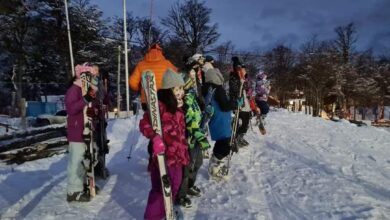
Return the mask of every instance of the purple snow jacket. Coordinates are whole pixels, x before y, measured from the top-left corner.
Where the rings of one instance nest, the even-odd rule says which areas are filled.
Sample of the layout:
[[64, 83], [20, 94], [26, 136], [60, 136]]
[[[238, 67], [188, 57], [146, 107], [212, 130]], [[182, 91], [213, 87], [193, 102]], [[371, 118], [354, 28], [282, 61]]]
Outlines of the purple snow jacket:
[[258, 73], [256, 77], [256, 87], [255, 91], [256, 93], [256, 100], [259, 101], [265, 101], [265, 103], [268, 99], [268, 96], [270, 92], [270, 85], [268, 80], [266, 79], [265, 78], [265, 74], [261, 73]]
[[84, 142], [83, 139], [84, 119], [83, 112], [83, 108], [87, 105], [82, 95], [82, 89], [78, 86], [73, 84], [67, 91], [65, 98], [65, 105], [67, 113], [67, 138], [69, 142]]

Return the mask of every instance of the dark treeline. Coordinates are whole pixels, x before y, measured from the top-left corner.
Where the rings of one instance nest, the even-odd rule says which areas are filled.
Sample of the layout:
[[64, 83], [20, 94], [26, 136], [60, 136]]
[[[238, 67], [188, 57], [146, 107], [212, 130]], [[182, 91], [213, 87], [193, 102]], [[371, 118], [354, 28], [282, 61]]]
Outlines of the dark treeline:
[[[345, 109], [351, 106], [365, 106], [390, 105], [390, 58], [385, 56], [377, 57], [371, 50], [359, 51], [355, 49], [358, 31], [356, 26], [352, 23], [334, 28], [334, 39], [319, 40], [320, 36], [315, 36], [307, 40], [297, 51], [285, 45], [278, 45], [268, 51], [237, 51], [232, 41], [216, 45], [220, 36], [217, 23], [210, 19], [211, 9], [207, 7], [207, 2], [189, 0], [174, 4], [164, 19], [150, 21], [148, 17], [135, 17], [130, 10], [127, 16], [128, 41], [130, 45], [129, 57], [130, 73], [135, 64], [141, 59], [151, 43], [158, 42], [162, 45], [166, 57], [179, 67], [183, 67], [183, 58], [198, 52], [214, 56], [221, 71], [226, 74], [230, 71], [230, 59], [232, 55], [239, 55], [247, 65], [249, 74], [253, 77], [259, 69], [266, 71], [272, 83], [272, 93], [284, 104], [293, 94], [296, 89], [304, 92], [308, 104], [314, 107], [313, 115], [317, 115], [327, 97], [335, 96], [339, 107]], [[63, 0], [13, 0], [1, 2], [0, 10], [0, 113], [4, 112], [5, 107], [12, 104], [12, 92], [16, 92], [16, 104], [22, 97], [28, 100], [39, 100], [42, 95], [57, 95], [66, 93], [67, 82], [71, 79], [71, 72], [64, 4]], [[104, 18], [101, 9], [87, 0], [68, 0], [72, 40], [75, 63], [91, 62], [99, 65], [101, 73], [110, 75], [110, 86], [112, 97], [116, 97], [117, 86], [118, 54], [121, 53], [121, 93], [124, 98], [125, 82], [123, 52], [118, 50], [118, 46], [123, 46], [123, 22], [121, 17]]]

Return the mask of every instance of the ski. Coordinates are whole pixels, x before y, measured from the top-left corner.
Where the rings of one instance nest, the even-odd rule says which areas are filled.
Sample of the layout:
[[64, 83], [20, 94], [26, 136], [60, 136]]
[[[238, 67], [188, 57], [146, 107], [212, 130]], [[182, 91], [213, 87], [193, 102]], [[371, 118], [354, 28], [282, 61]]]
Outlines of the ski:
[[206, 129], [207, 124], [210, 120], [212, 115], [208, 112], [205, 110], [210, 106], [211, 108], [211, 102], [215, 92], [215, 88], [212, 88], [210, 87], [207, 94], [205, 98], [205, 109], [202, 114], [203, 115], [200, 126], [203, 131], [207, 130]]
[[95, 176], [99, 178], [99, 177], [103, 179], [107, 179], [109, 175], [108, 169], [106, 167], [106, 156], [109, 152], [109, 150], [106, 129], [106, 105], [104, 105], [103, 100], [107, 89], [104, 85], [104, 82], [102, 76], [98, 84], [99, 84], [98, 99], [98, 117], [96, 131], [96, 138], [95, 136], [97, 147], [98, 145], [98, 158], [97, 156], [98, 163], [96, 167], [95, 168]]
[[[93, 133], [93, 127], [92, 118], [87, 116], [87, 108], [92, 107], [92, 103], [89, 103], [88, 106], [84, 107], [83, 111], [84, 117], [84, 123], [83, 138], [85, 143], [87, 147], [85, 152], [83, 164], [86, 170], [86, 179], [85, 181], [87, 193], [92, 197], [96, 197], [94, 167], [97, 161], [96, 158], [96, 152], [94, 144]], [[84, 71], [80, 76], [82, 83], [82, 92], [84, 96], [87, 93], [91, 85], [93, 80], [94, 80], [92, 75]]]
[[[162, 138], [162, 132], [159, 107], [157, 93], [155, 76], [154, 73], [147, 69], [142, 75], [141, 83], [144, 90], [147, 101], [148, 108], [151, 125], [157, 134], [159, 134]], [[164, 203], [166, 215], [166, 220], [172, 220], [176, 218], [174, 213], [170, 179], [167, 173], [164, 153], [157, 155], [159, 169], [160, 173], [160, 177], [162, 185], [162, 190], [164, 199]]]
[[[233, 152], [237, 152], [238, 151], [238, 147], [235, 138], [238, 125], [240, 109], [240, 106], [238, 106], [236, 110], [236, 112], [233, 118], [232, 132], [231, 134], [230, 141], [230, 145], [232, 149], [228, 156], [227, 162], [226, 173], [225, 173], [227, 177], [230, 167], [230, 162]], [[239, 99], [241, 99], [245, 94], [244, 87], [244, 83], [242, 80], [244, 79], [244, 75], [240, 69], [240, 75], [239, 73], [240, 78], [240, 82]]]

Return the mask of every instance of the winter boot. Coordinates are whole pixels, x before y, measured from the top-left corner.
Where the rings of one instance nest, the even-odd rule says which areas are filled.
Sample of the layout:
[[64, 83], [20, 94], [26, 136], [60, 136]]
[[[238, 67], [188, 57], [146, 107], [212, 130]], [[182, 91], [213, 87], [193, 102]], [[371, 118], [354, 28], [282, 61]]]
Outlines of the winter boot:
[[243, 134], [239, 134], [236, 139], [237, 143], [239, 147], [244, 147], [249, 146], [249, 143], [245, 140], [243, 136], [245, 135]]
[[207, 150], [202, 150], [203, 158], [205, 159], [209, 159], [210, 157], [208, 150], [206, 149]]
[[177, 198], [176, 203], [176, 205], [178, 205], [185, 208], [189, 208], [193, 206], [192, 205], [190, 198], [189, 198], [185, 196], [183, 197], [181, 197]]
[[223, 160], [220, 160], [213, 155], [212, 155], [211, 159], [210, 159], [208, 171], [210, 176], [211, 177], [215, 179], [227, 179], [228, 177], [228, 170]]
[[266, 134], [265, 123], [265, 117], [267, 116], [263, 115], [259, 115], [261, 116], [258, 116], [258, 126], [261, 134], [264, 135]]
[[67, 201], [70, 202], [76, 201], [77, 202], [89, 202], [91, 200], [90, 195], [83, 191], [79, 192], [76, 192], [72, 194], [67, 194]]
[[198, 187], [194, 186], [190, 188], [189, 188], [187, 192], [188, 195], [196, 197], [200, 197], [201, 195], [201, 191]]

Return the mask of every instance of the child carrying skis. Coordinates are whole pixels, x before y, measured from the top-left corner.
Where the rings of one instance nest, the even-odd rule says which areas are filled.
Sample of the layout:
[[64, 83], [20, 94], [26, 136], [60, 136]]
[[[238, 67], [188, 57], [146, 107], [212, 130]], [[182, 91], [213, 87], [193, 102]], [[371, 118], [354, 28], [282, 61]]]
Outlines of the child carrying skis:
[[[83, 139], [84, 121], [84, 116], [83, 111], [86, 106], [95, 99], [97, 88], [97, 84], [92, 83], [87, 91], [82, 91], [82, 86], [83, 82], [79, 76], [83, 73], [89, 74], [93, 76], [97, 74], [92, 67], [85, 65], [77, 65], [75, 68], [76, 75], [73, 79], [71, 85], [68, 89], [65, 96], [65, 106], [68, 114], [67, 121], [67, 139], [69, 143], [69, 149], [67, 171], [67, 201], [70, 202], [76, 201], [81, 202], [87, 202], [91, 199], [89, 194], [84, 190], [84, 182], [86, 175], [86, 170], [82, 162], [83, 161], [87, 146]], [[91, 108], [87, 108], [87, 115], [91, 118], [94, 110]]]
[[159, 220], [165, 218], [165, 213], [164, 202], [158, 164], [156, 156], [164, 151], [167, 168], [167, 172], [170, 180], [173, 200], [176, 198], [182, 179], [182, 171], [184, 166], [188, 165], [189, 159], [187, 141], [185, 135], [185, 123], [184, 114], [178, 105], [183, 104], [182, 98], [183, 96], [183, 88], [184, 82], [181, 76], [169, 68], [163, 75], [161, 88], [158, 92], [158, 96], [162, 131], [162, 137], [156, 133], [151, 126], [149, 115], [145, 113], [139, 124], [140, 131], [143, 135], [151, 140], [149, 147], [150, 158], [149, 159], [148, 169], [150, 173], [152, 187], [150, 191], [146, 208], [144, 218], [150, 220]]
[[230, 142], [232, 130], [231, 127], [232, 117], [231, 119], [232, 110], [239, 108], [237, 107], [243, 105], [243, 100], [238, 101], [236, 100], [229, 100], [226, 93], [225, 89], [223, 87], [224, 80], [223, 76], [218, 69], [214, 68], [207, 71], [205, 75], [205, 91], [209, 90], [211, 88], [215, 88], [214, 96], [211, 100], [211, 105], [214, 110], [214, 112], [209, 122], [209, 127], [211, 138], [215, 143], [213, 150], [213, 154], [211, 158], [209, 163], [209, 167], [208, 171], [210, 176], [218, 179], [227, 177], [227, 168], [224, 163], [223, 159], [230, 154], [231, 150]]
[[[245, 80], [247, 75], [246, 72], [245, 65], [240, 61], [238, 57], [232, 57], [233, 66], [233, 70], [230, 74], [229, 85], [229, 95], [231, 100], [237, 100], [241, 97], [238, 95], [242, 93], [241, 98], [245, 99], [244, 100], [244, 105], [238, 113], [236, 110], [235, 114], [239, 114], [238, 116], [241, 121], [237, 128], [236, 133], [235, 142], [238, 146], [236, 147], [244, 147], [250, 145], [244, 138], [244, 136], [248, 130], [251, 116], [251, 111], [248, 98], [247, 97]], [[242, 91], [239, 90], [242, 89]]]

